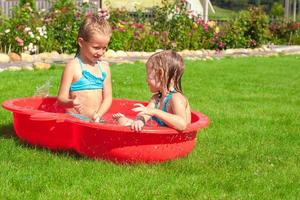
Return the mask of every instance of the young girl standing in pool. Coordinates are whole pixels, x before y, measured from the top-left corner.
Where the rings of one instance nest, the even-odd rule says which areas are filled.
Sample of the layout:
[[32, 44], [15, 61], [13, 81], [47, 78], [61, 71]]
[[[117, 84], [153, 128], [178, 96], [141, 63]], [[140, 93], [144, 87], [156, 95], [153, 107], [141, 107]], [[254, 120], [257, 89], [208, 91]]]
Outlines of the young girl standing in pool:
[[142, 127], [145, 126], [146, 122], [151, 119], [157, 122], [161, 126], [167, 126], [179, 130], [186, 130], [187, 125], [191, 123], [191, 113], [188, 101], [183, 94], [181, 86], [181, 80], [184, 70], [184, 63], [182, 58], [179, 54], [172, 51], [162, 51], [151, 56], [146, 64], [147, 81], [150, 91], [154, 94], [146, 107], [137, 103], [137, 107], [132, 110], [139, 112], [134, 120], [132, 120], [119, 113], [114, 114], [113, 117], [117, 120], [120, 125], [129, 126], [136, 131], [141, 131]]
[[58, 96], [58, 102], [67, 108], [67, 112], [74, 116], [87, 121], [100, 121], [101, 118], [111, 106], [112, 100], [111, 75], [108, 63], [100, 61], [101, 56], [105, 53], [112, 33], [109, 23], [105, 20], [104, 16], [94, 14], [86, 17], [80, 27], [77, 40], [78, 46], [76, 57], [65, 66], [62, 76]]

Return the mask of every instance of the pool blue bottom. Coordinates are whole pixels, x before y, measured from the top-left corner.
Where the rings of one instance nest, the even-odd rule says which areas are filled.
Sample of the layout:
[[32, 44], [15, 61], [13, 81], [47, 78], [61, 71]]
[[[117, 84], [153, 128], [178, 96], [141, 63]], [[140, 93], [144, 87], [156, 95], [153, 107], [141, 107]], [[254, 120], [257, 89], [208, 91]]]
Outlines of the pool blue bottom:
[[80, 114], [72, 113], [69, 112], [67, 113], [74, 117], [80, 119], [84, 121], [91, 121], [91, 119], [87, 117]]

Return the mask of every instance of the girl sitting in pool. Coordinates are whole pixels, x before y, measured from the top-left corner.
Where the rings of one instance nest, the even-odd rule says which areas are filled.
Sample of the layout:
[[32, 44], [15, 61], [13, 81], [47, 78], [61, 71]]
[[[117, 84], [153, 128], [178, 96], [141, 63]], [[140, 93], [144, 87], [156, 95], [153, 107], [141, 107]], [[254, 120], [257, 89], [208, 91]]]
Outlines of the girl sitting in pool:
[[130, 119], [126, 117], [121, 113], [113, 114], [113, 118], [118, 121], [119, 124], [125, 126], [131, 126], [132, 129], [136, 131], [141, 131], [146, 122], [151, 119], [157, 122], [161, 126], [167, 126], [181, 131], [186, 129], [187, 125], [191, 123], [191, 113], [188, 101], [183, 94], [181, 86], [181, 80], [184, 70], [184, 63], [182, 58], [178, 53], [171, 51], [162, 51], [151, 56], [146, 64], [147, 81], [150, 91], [154, 94], [146, 107], [141, 104], [136, 104], [137, 107], [132, 110], [138, 113], [135, 119]]
[[67, 112], [73, 116], [86, 121], [93, 121], [97, 122], [101, 121], [101, 118], [111, 106], [112, 100], [111, 75], [108, 63], [100, 61], [101, 56], [105, 53], [112, 33], [109, 23], [105, 20], [105, 16], [99, 14], [86, 17], [80, 27], [77, 40], [78, 44], [78, 52], [75, 58], [68, 63], [64, 69], [58, 94], [58, 102], [67, 108]]

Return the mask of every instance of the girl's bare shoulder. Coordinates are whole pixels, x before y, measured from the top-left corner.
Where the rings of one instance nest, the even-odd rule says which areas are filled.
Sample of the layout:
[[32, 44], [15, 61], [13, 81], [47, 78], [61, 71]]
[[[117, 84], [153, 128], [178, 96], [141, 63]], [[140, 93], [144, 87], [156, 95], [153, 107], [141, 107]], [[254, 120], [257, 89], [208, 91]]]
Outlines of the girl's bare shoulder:
[[77, 79], [81, 76], [81, 70], [80, 65], [78, 59], [75, 58], [71, 60], [65, 65], [64, 69], [64, 73], [63, 73], [65, 76], [69, 76], [76, 80]]
[[188, 101], [186, 97], [181, 93], [179, 92], [177, 92], [173, 94], [171, 99], [170, 100], [171, 103], [174, 104], [180, 103], [185, 105], [186, 106], [188, 105]]
[[66, 65], [65, 64], [65, 68], [72, 68], [76, 69], [78, 67], [76, 66], [80, 66], [79, 65], [78, 59], [74, 58], [72, 60], [68, 61]]

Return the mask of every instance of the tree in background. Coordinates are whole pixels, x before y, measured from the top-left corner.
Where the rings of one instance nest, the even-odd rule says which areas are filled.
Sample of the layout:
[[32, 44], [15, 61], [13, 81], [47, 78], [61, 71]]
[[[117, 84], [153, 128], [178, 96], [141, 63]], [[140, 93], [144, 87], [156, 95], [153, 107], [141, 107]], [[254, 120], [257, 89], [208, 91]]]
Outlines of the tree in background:
[[275, 2], [272, 6], [271, 8], [270, 15], [276, 18], [281, 17], [285, 16], [284, 15], [284, 8], [282, 4], [277, 2]]
[[261, 0], [249, 0], [249, 4], [250, 3], [257, 6], [261, 5]]
[[282, 5], [283, 7], [284, 3], [284, 0], [261, 0], [261, 4], [260, 5], [264, 6], [266, 11], [269, 12], [271, 12], [272, 8], [275, 3], [278, 5]]

